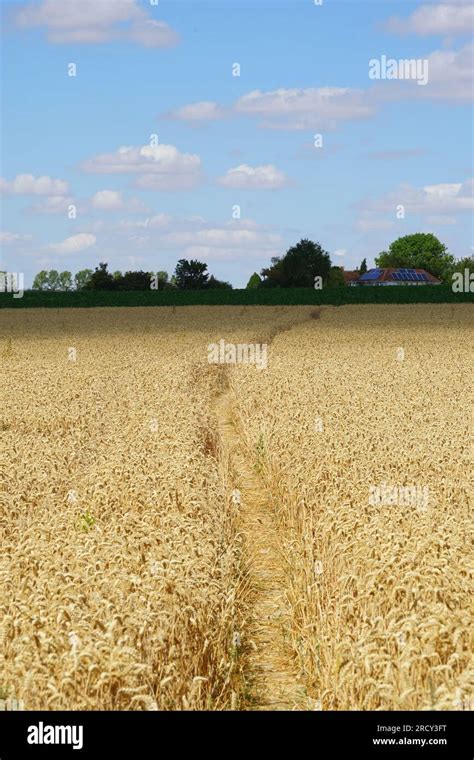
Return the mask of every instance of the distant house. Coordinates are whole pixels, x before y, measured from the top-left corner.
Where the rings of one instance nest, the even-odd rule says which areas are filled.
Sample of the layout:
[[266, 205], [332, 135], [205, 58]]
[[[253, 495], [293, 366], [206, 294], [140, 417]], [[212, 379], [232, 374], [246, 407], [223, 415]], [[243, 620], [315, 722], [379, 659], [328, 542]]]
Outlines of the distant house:
[[360, 272], [358, 269], [350, 271], [350, 270], [345, 271], [344, 267], [341, 267], [344, 279], [345, 285], [353, 285], [357, 284], [360, 276]]
[[371, 268], [365, 273], [360, 275], [356, 281], [347, 283], [363, 286], [387, 286], [408, 285], [413, 286], [430, 284], [435, 285], [441, 284], [440, 280], [430, 273], [423, 269], [403, 268]]

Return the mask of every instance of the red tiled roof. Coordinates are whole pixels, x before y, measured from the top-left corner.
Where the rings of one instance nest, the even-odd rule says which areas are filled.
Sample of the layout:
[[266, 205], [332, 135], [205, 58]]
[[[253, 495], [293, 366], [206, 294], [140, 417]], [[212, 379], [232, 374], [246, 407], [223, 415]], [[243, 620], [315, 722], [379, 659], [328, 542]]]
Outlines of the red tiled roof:
[[371, 272], [377, 269], [381, 272], [378, 277], [372, 280], [367, 280], [362, 284], [367, 285], [372, 285], [379, 282], [396, 282], [398, 285], [416, 282], [412, 280], [399, 280], [393, 277], [393, 272], [398, 272], [402, 269], [411, 269], [419, 274], [425, 274], [426, 280], [422, 281], [418, 281], [418, 284], [429, 283], [432, 285], [440, 285], [441, 281], [436, 277], [425, 269], [417, 269], [414, 267], [373, 267], [366, 271]]
[[343, 269], [343, 274], [345, 283], [348, 284], [349, 282], [357, 280], [361, 274], [359, 270], [348, 271], [344, 270]]
[[[399, 271], [400, 267], [390, 267], [388, 268], [381, 268], [382, 272], [381, 276], [377, 278], [376, 282], [391, 281], [400, 282], [393, 278], [393, 273]], [[429, 272], [423, 269], [419, 268], [413, 268], [416, 273], [420, 273], [426, 276], [429, 283], [434, 284], [439, 284], [442, 282]]]

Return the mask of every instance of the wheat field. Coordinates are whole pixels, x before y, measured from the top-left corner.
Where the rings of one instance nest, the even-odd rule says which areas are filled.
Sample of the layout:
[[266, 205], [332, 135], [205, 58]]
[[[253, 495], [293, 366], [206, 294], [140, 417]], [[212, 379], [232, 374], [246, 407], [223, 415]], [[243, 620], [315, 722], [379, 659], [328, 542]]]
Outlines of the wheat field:
[[[22, 700], [27, 710], [242, 710], [265, 709], [334, 710], [471, 709], [474, 684], [470, 638], [472, 567], [469, 563], [471, 438], [472, 306], [448, 305], [313, 307], [197, 307], [37, 310], [4, 310], [0, 315], [2, 478], [0, 534], [0, 697]], [[219, 340], [268, 343], [268, 367], [208, 363], [208, 345]], [[429, 497], [416, 503], [372, 503], [368, 495], [382, 484], [414, 488]]]

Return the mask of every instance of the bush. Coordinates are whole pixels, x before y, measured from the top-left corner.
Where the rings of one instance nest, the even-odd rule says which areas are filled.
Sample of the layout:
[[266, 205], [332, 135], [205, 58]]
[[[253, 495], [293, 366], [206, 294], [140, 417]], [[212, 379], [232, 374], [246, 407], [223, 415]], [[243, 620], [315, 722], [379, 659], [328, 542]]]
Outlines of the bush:
[[180, 290], [176, 289], [137, 291], [96, 291], [86, 290], [67, 292], [35, 291], [25, 291], [23, 298], [14, 299], [10, 293], [0, 293], [0, 308], [26, 308], [103, 307], [219, 305], [331, 305], [385, 303], [389, 304], [474, 302], [474, 294], [468, 292], [454, 293], [451, 286], [425, 286], [414, 287], [329, 287], [318, 290], [311, 288], [289, 288]]

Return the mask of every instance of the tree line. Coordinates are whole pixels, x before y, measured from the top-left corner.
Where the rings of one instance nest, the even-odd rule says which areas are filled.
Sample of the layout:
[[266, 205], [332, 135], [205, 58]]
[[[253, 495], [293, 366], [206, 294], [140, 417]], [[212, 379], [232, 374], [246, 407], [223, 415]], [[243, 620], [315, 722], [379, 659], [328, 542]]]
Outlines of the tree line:
[[[36, 275], [32, 289], [45, 290], [91, 290], [208, 289], [232, 289], [232, 284], [217, 279], [207, 271], [207, 264], [196, 260], [180, 259], [171, 278], [165, 270], [154, 273], [145, 271], [109, 272], [107, 263], [102, 262], [94, 270], [84, 269], [72, 276], [70, 271], [43, 270]], [[325, 287], [345, 286], [343, 269], [331, 262], [330, 254], [318, 244], [308, 239], [301, 239], [297, 244], [289, 248], [283, 257], [272, 257], [270, 266], [262, 269], [260, 273], [254, 272], [247, 283], [247, 288], [304, 287], [313, 287], [318, 277]], [[376, 267], [399, 267], [424, 269], [449, 284], [454, 272], [463, 272], [465, 268], [474, 269], [473, 256], [456, 261], [436, 236], [430, 233], [417, 233], [396, 239], [386, 251], [382, 251], [375, 259]], [[360, 275], [367, 271], [367, 262], [365, 257], [356, 271]]]
[[86, 268], [76, 273], [73, 278], [71, 271], [59, 272], [55, 270], [43, 270], [35, 276], [32, 289], [37, 290], [69, 291], [74, 290], [110, 290], [121, 291], [159, 289], [197, 289], [210, 288], [232, 289], [232, 284], [219, 280], [207, 272], [207, 264], [194, 260], [180, 259], [177, 264], [174, 273], [170, 278], [166, 271], [150, 272], [143, 271], [109, 272], [107, 263], [102, 262], [94, 270]]

